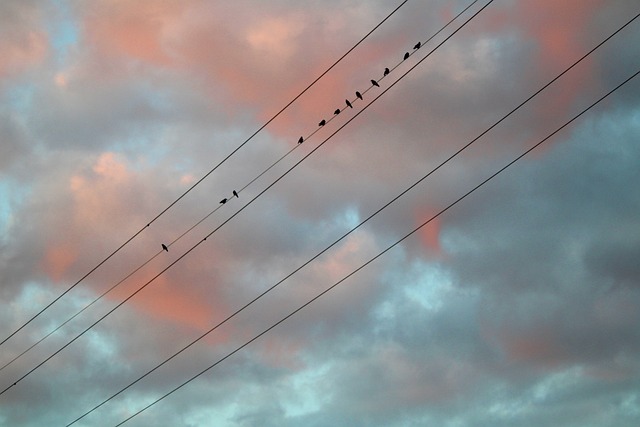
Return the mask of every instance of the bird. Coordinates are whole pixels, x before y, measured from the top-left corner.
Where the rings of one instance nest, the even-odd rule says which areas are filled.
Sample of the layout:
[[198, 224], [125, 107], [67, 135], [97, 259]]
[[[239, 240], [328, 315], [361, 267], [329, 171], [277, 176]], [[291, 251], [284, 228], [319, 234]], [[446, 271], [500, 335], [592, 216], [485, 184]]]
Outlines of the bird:
[[304, 142], [304, 138], [301, 136], [298, 141], [298, 144], [302, 144]]
[[382, 75], [387, 76], [390, 72], [389, 68], [385, 68], [384, 70], [384, 74]]
[[361, 100], [363, 100], [362, 94], [358, 91], [356, 91], [356, 95], [358, 99], [359, 98]]
[[233, 195], [237, 198], [239, 198], [238, 192], [235, 190], [233, 190]]
[[344, 100], [346, 101], [346, 105], [350, 108], [354, 108], [353, 107], [350, 101], [347, 99], [348, 100]]
[[167, 252], [168, 252], [168, 248], [163, 242], [161, 245], [163, 250]]
[[221, 200], [220, 203], [221, 204], [225, 204], [228, 200], [229, 199], [225, 198]]
[[340, 114], [341, 110], [340, 109], [336, 109], [334, 112], [335, 116], [336, 115]]
[[404, 60], [408, 59], [410, 55], [409, 52], [406, 52], [404, 55], [403, 61]]
[[373, 80], [372, 78], [371, 82], [373, 86], [380, 87], [376, 80]]
[[326, 124], [326, 120], [323, 119], [319, 124], [319, 126], [324, 126]]
[[420, 48], [422, 46], [421, 42], [419, 42], [414, 46], [414, 50], [415, 48], [416, 50]]

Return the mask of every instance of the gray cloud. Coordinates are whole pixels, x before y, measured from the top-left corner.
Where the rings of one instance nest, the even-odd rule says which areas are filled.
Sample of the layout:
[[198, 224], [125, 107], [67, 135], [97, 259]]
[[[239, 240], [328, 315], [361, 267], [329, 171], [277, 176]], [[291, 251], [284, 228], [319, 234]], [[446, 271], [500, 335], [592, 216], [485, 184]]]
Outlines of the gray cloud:
[[[133, 420], [128, 425], [312, 426], [527, 425], [637, 425], [639, 369], [638, 210], [637, 83], [632, 84], [554, 139], [410, 239], [259, 340]], [[0, 254], [1, 339], [146, 223], [244, 140], [312, 78], [391, 9], [386, 3], [332, 1], [317, 7], [284, 1], [268, 5], [246, 1], [219, 6], [196, 2], [145, 3], [143, 8], [102, 2], [72, 5], [71, 15], [79, 35], [63, 59], [55, 52], [19, 63], [28, 72], [3, 79], [3, 99], [15, 101], [0, 114], [1, 170], [8, 184], [0, 188], [5, 227]], [[597, 6], [588, 2], [573, 5], [571, 14], [555, 3], [524, 1], [497, 3], [277, 185], [88, 334], [0, 398], [0, 425], [63, 425], [123, 387], [289, 273], [478, 134], [617, 25], [636, 9], [632, 1]], [[638, 66], [633, 49], [635, 26], [554, 87], [349, 238], [193, 348], [78, 424], [113, 425], [222, 357], [342, 277], [452, 201]], [[463, 5], [441, 1], [427, 6], [411, 3], [306, 96], [47, 314], [3, 346], [3, 359], [16, 354], [154, 254], [289, 149], [350, 96]], [[361, 107], [346, 110], [259, 181], [240, 194], [82, 317], [0, 374], [4, 387], [198, 242]], [[34, 2], [35, 19], [15, 27], [21, 31], [40, 20], [54, 27], [64, 25], [58, 15], [40, 15]], [[399, 74], [395, 73], [364, 97], [369, 101]], [[57, 32], [41, 29], [55, 47]]]

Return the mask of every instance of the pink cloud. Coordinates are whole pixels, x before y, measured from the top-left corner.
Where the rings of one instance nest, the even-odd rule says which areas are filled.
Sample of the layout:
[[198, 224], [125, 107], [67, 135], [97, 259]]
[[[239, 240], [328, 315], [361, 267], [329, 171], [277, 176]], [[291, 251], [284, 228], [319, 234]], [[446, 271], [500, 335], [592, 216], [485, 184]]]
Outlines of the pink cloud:
[[211, 319], [213, 308], [208, 302], [191, 291], [191, 283], [186, 282], [182, 283], [168, 279], [161, 276], [153, 282], [141, 297], [135, 297], [130, 301], [132, 306], [146, 315], [173, 322], [199, 330], [207, 330], [211, 325]]
[[296, 52], [299, 47], [299, 37], [305, 26], [303, 14], [293, 14], [290, 16], [267, 17], [254, 28], [250, 28], [247, 33], [246, 38], [251, 48], [265, 55], [265, 59], [274, 58], [271, 60], [280, 61], [287, 60]]
[[[418, 231], [418, 234], [421, 244], [429, 251], [430, 255], [434, 255], [438, 256], [442, 255], [442, 249], [440, 243], [441, 222], [439, 216]], [[435, 210], [425, 209], [420, 209], [415, 216], [415, 225], [421, 224], [425, 221], [431, 218], [435, 214]]]
[[70, 189], [75, 201], [74, 212], [76, 223], [89, 228], [94, 226], [99, 219], [103, 219], [108, 224], [114, 212], [120, 212], [128, 210], [122, 198], [122, 188], [133, 178], [124, 163], [113, 153], [107, 152], [101, 154], [92, 167], [92, 174], [76, 174], [70, 178]]
[[[581, 56], [592, 47], [591, 43], [586, 43], [593, 20], [603, 4], [603, 0], [577, 0], [560, 2], [551, 0], [527, 0], [517, 3], [518, 23], [524, 34], [537, 44], [536, 56], [533, 62], [539, 66], [547, 78], [555, 75]], [[587, 59], [578, 67], [573, 70], [568, 78], [563, 79], [563, 88], [549, 94], [545, 103], [540, 104], [539, 114], [543, 120], [547, 121], [555, 117], [561, 116], [568, 111], [584, 88], [592, 86], [597, 83], [594, 73], [593, 60]], [[547, 108], [551, 104], [555, 108]], [[546, 10], [545, 14], [539, 11]]]
[[76, 247], [68, 243], [61, 243], [46, 249], [42, 264], [42, 268], [44, 272], [52, 281], [57, 282], [63, 280], [66, 276], [70, 267], [78, 260], [78, 252]]
[[[170, 68], [192, 84], [199, 86], [214, 99], [219, 100], [221, 93], [229, 98], [224, 110], [232, 115], [239, 108], [256, 107], [259, 120], [266, 120], [330, 65], [350, 44], [345, 42], [338, 48], [335, 42], [341, 31], [348, 32], [349, 26], [346, 20], [323, 19], [332, 11], [321, 9], [313, 11], [272, 7], [257, 10], [253, 7], [242, 8], [241, 4], [213, 4], [199, 1], [135, 2], [122, 2], [102, 0], [85, 7], [83, 27], [88, 41], [100, 57], [117, 58], [126, 61], [132, 60], [157, 67]], [[303, 124], [307, 130], [310, 123], [316, 124], [322, 114], [330, 114], [360, 87], [350, 86], [348, 79], [369, 64], [378, 62], [393, 50], [396, 54], [399, 39], [393, 38], [360, 48], [358, 63], [348, 63], [335, 73], [326, 77], [319, 88], [298, 102], [296, 112], [282, 117], [273, 127], [276, 132], [289, 135], [293, 124]], [[362, 86], [366, 85], [372, 76], [361, 77]], [[232, 22], [227, 16], [236, 16]], [[348, 34], [356, 40], [358, 35]]]
[[164, 32], [169, 24], [177, 19], [190, 2], [184, 1], [166, 1], [160, 2], [149, 0], [145, 0], [134, 2], [126, 2], [114, 0], [105, 0], [92, 3], [85, 16], [84, 29], [88, 41], [94, 45], [102, 55], [121, 55], [158, 65], [168, 65], [172, 60], [167, 54], [164, 44]]
[[[114, 229], [121, 229], [123, 224], [134, 214], [131, 201], [135, 198], [136, 189], [140, 184], [138, 175], [130, 170], [124, 160], [115, 153], [106, 152], [99, 155], [90, 168], [72, 176], [69, 181], [69, 186], [73, 200], [71, 217], [76, 230], [86, 230], [80, 233], [85, 240], [87, 235], [100, 240], [108, 240]], [[213, 303], [211, 297], [219, 294], [214, 286], [209, 288], [206, 295], [196, 285], [204, 280], [209, 281], [200, 276], [185, 275], [171, 271], [154, 280], [140, 297], [135, 297], [127, 303], [143, 313], [200, 330], [210, 326], [213, 312], [224, 312], [223, 304]], [[75, 259], [75, 252], [69, 249], [82, 244], [71, 242], [66, 246], [54, 246], [46, 252], [45, 264], [48, 272], [52, 277], [60, 277]], [[164, 264], [156, 261], [143, 270], [137, 273], [107, 296], [113, 301], [120, 301], [130, 295], [136, 289], [150, 280]], [[114, 262], [122, 263], [120, 268], [107, 268], [100, 271], [99, 281], [104, 289], [115, 283], [139, 264], [129, 265], [131, 260]], [[196, 264], [196, 271], [206, 270], [206, 259], [197, 257], [188, 261], [189, 266]], [[145, 257], [137, 254], [134, 259], [144, 261]], [[224, 301], [216, 296], [215, 301]]]

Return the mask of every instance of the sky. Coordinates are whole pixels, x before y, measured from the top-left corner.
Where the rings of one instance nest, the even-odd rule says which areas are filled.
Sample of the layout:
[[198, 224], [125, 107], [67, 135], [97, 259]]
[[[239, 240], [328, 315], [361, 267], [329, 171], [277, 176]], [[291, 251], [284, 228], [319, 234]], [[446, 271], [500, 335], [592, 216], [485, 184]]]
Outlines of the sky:
[[[640, 69], [640, 18], [632, 23], [551, 86], [366, 223], [305, 266], [300, 267], [459, 150], [640, 12], [637, 0], [496, 0], [392, 87], [395, 82], [463, 22], [457, 21], [414, 53], [413, 45], [426, 40], [472, 1], [409, 0], [322, 79], [161, 216], [156, 217], [252, 135], [401, 3], [395, 0], [262, 1], [156, 0], [4, 0], [0, 1], [0, 279], [0, 336], [3, 340], [140, 230], [139, 235], [0, 347], [0, 426], [65, 426], [165, 360], [278, 282], [277, 287], [176, 357], [73, 425], [114, 427], [241, 346], [355, 270], [452, 203]], [[128, 426], [255, 426], [632, 427], [640, 423], [640, 87], [638, 76], [483, 186], [299, 312], [124, 424]], [[121, 280], [120, 284], [63, 327], [10, 364], [6, 364]], [[130, 299], [45, 363], [41, 363], [125, 299]], [[479, 0], [460, 19], [467, 19], [487, 1]]]

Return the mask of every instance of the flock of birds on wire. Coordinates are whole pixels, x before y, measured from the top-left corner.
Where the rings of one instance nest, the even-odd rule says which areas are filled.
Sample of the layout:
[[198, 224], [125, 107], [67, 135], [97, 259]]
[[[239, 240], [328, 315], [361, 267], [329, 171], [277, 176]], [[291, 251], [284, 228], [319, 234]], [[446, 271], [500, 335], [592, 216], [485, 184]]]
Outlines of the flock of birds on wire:
[[[346, 99], [345, 101], [347, 108], [353, 108], [352, 100]], [[380, 87], [379, 83], [375, 79], [371, 79], [371, 85], [376, 87]], [[328, 120], [323, 119], [319, 122], [318, 126], [322, 127], [326, 125]], [[357, 91], [355, 93], [357, 99], [363, 100], [363, 96], [361, 92]], [[385, 68], [383, 74], [383, 78], [390, 74], [390, 68]], [[414, 51], [418, 49], [423, 45], [419, 42], [413, 46]], [[403, 57], [403, 61], [408, 59], [411, 54], [406, 51]], [[229, 201], [229, 198], [223, 198], [219, 203], [223, 205]], [[161, 246], [164, 251], [168, 252], [168, 246], [163, 243], [162, 242]], [[298, 144], [302, 144], [305, 140], [302, 135], [298, 140]], [[336, 115], [340, 114], [342, 110], [338, 107], [333, 114]], [[233, 190], [233, 196], [239, 199], [239, 193], [235, 190]]]

